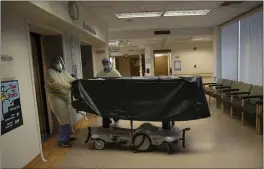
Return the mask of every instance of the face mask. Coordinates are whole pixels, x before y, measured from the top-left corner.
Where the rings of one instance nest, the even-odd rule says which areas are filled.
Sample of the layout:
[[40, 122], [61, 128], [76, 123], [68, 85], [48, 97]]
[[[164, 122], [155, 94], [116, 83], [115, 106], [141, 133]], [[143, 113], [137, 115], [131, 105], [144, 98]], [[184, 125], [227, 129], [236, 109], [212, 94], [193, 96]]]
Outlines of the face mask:
[[104, 69], [105, 72], [109, 72], [111, 69], [111, 65], [103, 65]]
[[61, 64], [60, 63], [55, 65], [55, 69], [60, 72], [63, 70], [61, 69], [63, 69]]

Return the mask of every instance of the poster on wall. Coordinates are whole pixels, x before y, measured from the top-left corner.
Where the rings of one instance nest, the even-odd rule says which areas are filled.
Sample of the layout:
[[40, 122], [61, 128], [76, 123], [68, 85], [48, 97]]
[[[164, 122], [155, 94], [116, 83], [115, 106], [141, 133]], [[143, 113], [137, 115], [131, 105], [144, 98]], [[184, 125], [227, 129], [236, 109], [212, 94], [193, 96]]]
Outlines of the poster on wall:
[[181, 61], [179, 60], [175, 60], [174, 63], [174, 70], [177, 71], [181, 71]]
[[1, 135], [2, 135], [9, 132], [10, 131], [15, 129], [22, 125], [23, 125], [22, 111], [21, 108], [20, 96], [18, 82], [17, 80], [12, 80], [14, 81], [5, 81], [1, 82], [1, 101], [2, 105], [1, 118]]

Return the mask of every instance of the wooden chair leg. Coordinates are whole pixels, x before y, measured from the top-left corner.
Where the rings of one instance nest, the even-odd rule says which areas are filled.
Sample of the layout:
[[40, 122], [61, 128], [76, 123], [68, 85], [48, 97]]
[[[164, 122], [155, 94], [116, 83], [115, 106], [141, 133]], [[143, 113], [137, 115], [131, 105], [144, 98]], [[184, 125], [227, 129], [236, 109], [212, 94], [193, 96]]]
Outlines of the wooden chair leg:
[[221, 95], [222, 100], [220, 104], [221, 104], [221, 113], [225, 112], [224, 111], [224, 101], [223, 97], [224, 99], [224, 94], [222, 92], [222, 97]]
[[259, 134], [261, 133], [260, 129], [261, 131], [260, 117], [260, 113], [261, 109], [260, 105], [257, 105], [256, 108], [256, 133]]
[[231, 96], [230, 109], [230, 114], [231, 120], [233, 117], [233, 105], [232, 107], [233, 96]]
[[[241, 125], [244, 126], [244, 112], [242, 110], [241, 115]], [[242, 107], [244, 107], [244, 102], [246, 101], [242, 100]]]
[[262, 117], [260, 116], [261, 112], [263, 109], [262, 105], [260, 105], [259, 108], [258, 118], [259, 130], [259, 134], [263, 134], [262, 133], [261, 129], [262, 130], [261, 120], [264, 120], [260, 118]]
[[225, 112], [224, 111], [224, 104], [225, 103], [221, 102], [221, 113]]
[[244, 112], [242, 112], [241, 115], [241, 125], [244, 126]]

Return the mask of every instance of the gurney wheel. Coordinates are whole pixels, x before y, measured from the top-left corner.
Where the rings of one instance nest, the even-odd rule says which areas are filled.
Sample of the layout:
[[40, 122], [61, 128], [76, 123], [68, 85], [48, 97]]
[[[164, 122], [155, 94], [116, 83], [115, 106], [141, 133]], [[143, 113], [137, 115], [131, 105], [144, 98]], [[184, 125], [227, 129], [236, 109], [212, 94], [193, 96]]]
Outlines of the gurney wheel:
[[151, 146], [152, 142], [151, 144], [151, 140], [150, 137], [146, 134], [142, 133], [138, 133], [134, 135], [132, 140], [133, 146], [134, 147], [136, 151], [140, 152], [144, 152], [149, 150]]
[[101, 139], [97, 139], [95, 140], [94, 141], [94, 147], [96, 150], [100, 150], [104, 149], [105, 145], [105, 141]]

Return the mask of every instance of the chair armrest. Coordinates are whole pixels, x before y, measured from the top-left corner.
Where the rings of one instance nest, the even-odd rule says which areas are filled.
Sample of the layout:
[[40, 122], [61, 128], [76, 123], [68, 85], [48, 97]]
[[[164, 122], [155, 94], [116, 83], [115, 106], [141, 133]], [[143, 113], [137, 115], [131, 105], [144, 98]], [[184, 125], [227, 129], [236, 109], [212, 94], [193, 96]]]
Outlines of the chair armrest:
[[249, 94], [251, 92], [235, 92], [233, 93], [228, 94], [230, 95], [238, 95]]
[[215, 83], [205, 83], [202, 85], [213, 85], [217, 83]]
[[263, 97], [263, 95], [256, 95], [252, 96], [243, 96], [240, 98], [245, 99], [258, 98], [262, 99]]
[[214, 89], [230, 89], [232, 87], [223, 86], [221, 87], [217, 87]]
[[224, 85], [218, 84], [211, 84], [213, 85], [209, 85], [209, 87], [222, 87]]
[[239, 89], [226, 89], [224, 90], [221, 91], [225, 93], [228, 92], [235, 91], [239, 91]]

